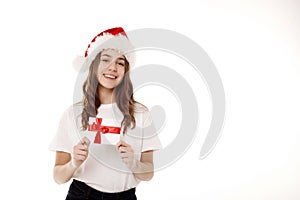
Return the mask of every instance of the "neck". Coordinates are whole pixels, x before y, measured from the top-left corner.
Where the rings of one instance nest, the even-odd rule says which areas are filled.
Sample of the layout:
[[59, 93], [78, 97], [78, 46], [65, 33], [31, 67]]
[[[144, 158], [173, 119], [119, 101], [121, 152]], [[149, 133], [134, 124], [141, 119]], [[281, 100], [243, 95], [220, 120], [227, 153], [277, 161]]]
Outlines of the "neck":
[[115, 99], [113, 93], [113, 89], [108, 89], [101, 86], [99, 86], [98, 89], [98, 93], [100, 100], [101, 104], [109, 104], [115, 102]]

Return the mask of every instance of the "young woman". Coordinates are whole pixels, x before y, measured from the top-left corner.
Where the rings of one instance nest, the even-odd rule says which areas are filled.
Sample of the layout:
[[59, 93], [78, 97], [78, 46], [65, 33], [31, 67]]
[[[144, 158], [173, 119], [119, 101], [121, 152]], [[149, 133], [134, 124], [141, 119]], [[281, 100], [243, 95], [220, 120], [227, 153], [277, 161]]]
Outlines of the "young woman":
[[[68, 192], [66, 199], [107, 199], [132, 200], [136, 199], [135, 189], [140, 181], [149, 181], [154, 175], [153, 151], [162, 148], [153, 124], [150, 113], [146, 107], [134, 100], [133, 95], [133, 89], [129, 74], [130, 66], [133, 62], [132, 55], [125, 53], [132, 47], [123, 29], [118, 27], [101, 32], [94, 38], [85, 53], [85, 57], [81, 66], [90, 68], [86, 80], [83, 85], [83, 100], [67, 109], [61, 119], [57, 133], [50, 145], [50, 150], [55, 151], [56, 155], [54, 170], [54, 179], [59, 185], [73, 179]], [[92, 132], [91, 124], [94, 119], [98, 128]]]

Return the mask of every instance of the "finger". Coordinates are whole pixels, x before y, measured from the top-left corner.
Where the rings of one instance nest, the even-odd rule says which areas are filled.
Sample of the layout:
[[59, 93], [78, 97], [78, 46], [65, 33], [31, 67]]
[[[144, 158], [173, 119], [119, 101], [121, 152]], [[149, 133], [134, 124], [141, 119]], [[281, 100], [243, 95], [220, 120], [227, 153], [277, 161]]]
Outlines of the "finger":
[[80, 161], [84, 161], [86, 158], [86, 156], [80, 155], [76, 155], [75, 154], [74, 159]]
[[84, 150], [79, 150], [73, 153], [76, 155], [88, 156], [86, 155], [88, 155], [88, 151]]
[[87, 149], [86, 145], [79, 144], [75, 146], [74, 145], [74, 150], [87, 150], [88, 148]]
[[81, 144], [87, 146], [85, 147], [89, 147], [90, 143], [90, 141], [87, 137], [83, 137], [81, 140]]
[[128, 153], [124, 152], [125, 153], [120, 153], [120, 156], [121, 158], [128, 157]]
[[123, 158], [122, 160], [124, 163], [129, 164], [131, 161], [131, 159], [127, 158]]
[[122, 146], [120, 148], [119, 146], [119, 151], [120, 153], [124, 153], [127, 152], [127, 148]]
[[127, 159], [129, 159], [129, 157], [124, 155], [122, 155], [120, 156], [122, 160]]
[[134, 153], [134, 150], [130, 147], [125, 147], [121, 146], [119, 149], [120, 154], [121, 153], [126, 152]]
[[131, 146], [122, 140], [121, 140], [117, 143], [116, 147], [117, 145], [118, 148], [122, 146], [126, 147]]
[[131, 153], [121, 153], [120, 156], [122, 159], [127, 158], [128, 158], [132, 157]]
[[122, 146], [122, 141], [120, 140], [116, 145], [117, 148], [119, 149], [120, 146]]

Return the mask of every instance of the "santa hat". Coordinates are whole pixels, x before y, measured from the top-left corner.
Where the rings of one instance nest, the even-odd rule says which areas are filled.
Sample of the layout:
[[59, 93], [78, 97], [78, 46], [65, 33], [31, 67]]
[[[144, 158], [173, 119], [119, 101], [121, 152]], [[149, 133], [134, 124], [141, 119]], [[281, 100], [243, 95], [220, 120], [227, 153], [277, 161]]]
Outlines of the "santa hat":
[[117, 50], [124, 55], [132, 67], [134, 63], [135, 59], [134, 48], [132, 44], [130, 42], [124, 30], [120, 27], [115, 27], [117, 28], [112, 28], [104, 31], [100, 33], [93, 38], [91, 42], [88, 46], [83, 56], [77, 56], [73, 62], [73, 66], [77, 71], [81, 71], [82, 72], [87, 70], [92, 62], [94, 60], [98, 53], [105, 49], [111, 48]]

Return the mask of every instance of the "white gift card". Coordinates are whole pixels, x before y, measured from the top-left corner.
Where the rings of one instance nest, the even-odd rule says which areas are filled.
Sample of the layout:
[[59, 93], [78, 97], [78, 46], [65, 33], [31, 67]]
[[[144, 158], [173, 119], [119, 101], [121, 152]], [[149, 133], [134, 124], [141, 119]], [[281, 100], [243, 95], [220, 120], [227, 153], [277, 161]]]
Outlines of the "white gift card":
[[108, 120], [101, 118], [94, 118], [90, 117], [87, 131], [87, 134], [89, 134], [89, 138], [92, 138], [93, 138], [91, 142], [91, 143], [98, 144], [109, 144], [113, 145], [118, 144], [116, 143], [120, 141], [120, 136], [121, 128], [117, 126], [116, 126], [109, 120]]

